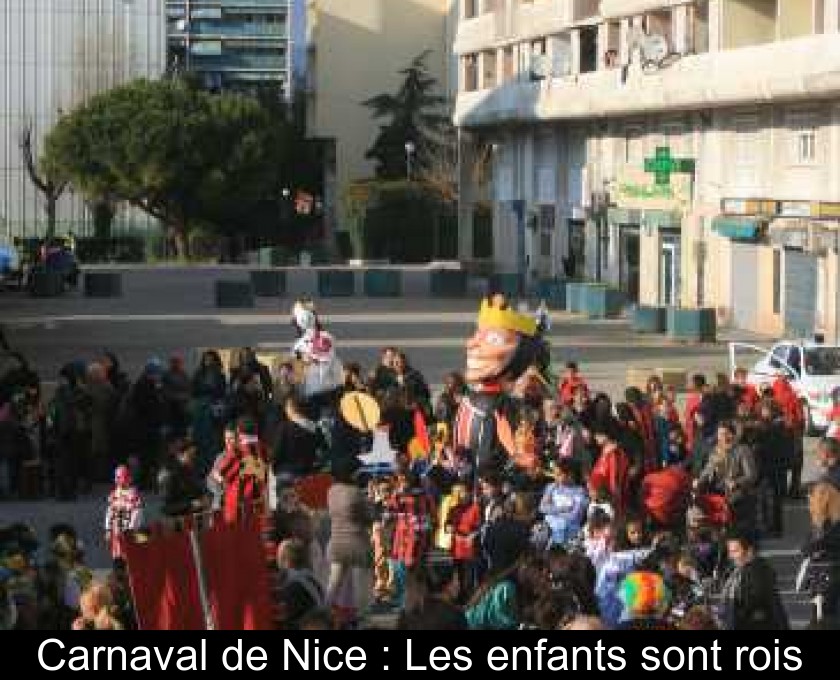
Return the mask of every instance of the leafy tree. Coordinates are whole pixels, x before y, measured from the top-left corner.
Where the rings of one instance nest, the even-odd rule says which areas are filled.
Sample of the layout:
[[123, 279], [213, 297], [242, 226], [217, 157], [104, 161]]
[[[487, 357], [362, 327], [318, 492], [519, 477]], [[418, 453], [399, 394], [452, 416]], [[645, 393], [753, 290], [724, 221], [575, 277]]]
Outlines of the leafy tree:
[[246, 221], [255, 206], [267, 200], [277, 200], [280, 190], [278, 170], [286, 156], [285, 123], [276, 121], [256, 99], [227, 94], [215, 95], [201, 91], [178, 79], [155, 81], [139, 80], [96, 96], [60, 120], [47, 138], [43, 164], [55, 170], [90, 202], [125, 202], [160, 220], [175, 236], [180, 256], [187, 256], [187, 234], [191, 228], [202, 227], [222, 233]]
[[409, 66], [399, 72], [405, 78], [396, 94], [381, 94], [362, 103], [371, 110], [374, 119], [386, 121], [381, 127], [372, 147], [366, 152], [366, 158], [376, 161], [376, 174], [379, 179], [394, 180], [404, 178], [408, 175], [406, 143], [411, 141], [415, 148], [412, 160], [413, 170], [420, 177], [434, 168], [436, 155], [445, 142], [444, 138], [451, 127], [449, 117], [445, 111], [446, 98], [437, 93], [437, 80], [429, 74], [426, 61], [431, 51], [425, 51], [413, 60]]
[[29, 178], [38, 191], [43, 195], [45, 212], [47, 217], [47, 239], [54, 238], [56, 227], [57, 203], [67, 187], [67, 181], [61, 178], [61, 172], [49, 161], [38, 163], [35, 155], [31, 123], [26, 123], [20, 134], [19, 144]]

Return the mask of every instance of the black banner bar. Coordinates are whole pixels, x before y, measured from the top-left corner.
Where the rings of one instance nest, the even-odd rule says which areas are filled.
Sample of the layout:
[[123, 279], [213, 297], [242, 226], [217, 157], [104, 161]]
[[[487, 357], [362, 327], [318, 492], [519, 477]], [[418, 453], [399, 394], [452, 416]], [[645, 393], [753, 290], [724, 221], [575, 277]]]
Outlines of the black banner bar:
[[2, 635], [3, 648], [14, 669], [24, 677], [29, 671], [74, 672], [140, 670], [187, 672], [290, 671], [297, 673], [373, 673], [382, 674], [429, 673], [480, 673], [484, 675], [517, 672], [603, 672], [654, 673], [761, 672], [808, 673], [836, 667], [836, 644], [818, 631], [757, 634], [653, 631], [637, 632], [470, 632], [450, 633], [381, 631], [305, 633], [205, 633], [110, 633], [81, 631], [69, 633], [14, 633]]

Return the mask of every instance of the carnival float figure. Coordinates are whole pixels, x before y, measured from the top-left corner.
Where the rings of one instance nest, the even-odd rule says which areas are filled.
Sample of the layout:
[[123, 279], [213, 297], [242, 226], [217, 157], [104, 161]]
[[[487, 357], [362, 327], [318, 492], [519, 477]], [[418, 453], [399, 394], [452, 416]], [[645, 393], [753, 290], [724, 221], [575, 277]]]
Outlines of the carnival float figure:
[[484, 301], [480, 310], [476, 333], [467, 341], [465, 378], [469, 386], [469, 394], [462, 401], [455, 420], [454, 442], [456, 450], [466, 450], [472, 455], [475, 469], [479, 475], [492, 470], [503, 473], [515, 468], [519, 454], [516, 434], [519, 424], [516, 420], [517, 409], [510, 391], [525, 371], [534, 365], [545, 371], [547, 363], [547, 350], [540, 333], [540, 324], [533, 316], [512, 309], [504, 295], [494, 295]]

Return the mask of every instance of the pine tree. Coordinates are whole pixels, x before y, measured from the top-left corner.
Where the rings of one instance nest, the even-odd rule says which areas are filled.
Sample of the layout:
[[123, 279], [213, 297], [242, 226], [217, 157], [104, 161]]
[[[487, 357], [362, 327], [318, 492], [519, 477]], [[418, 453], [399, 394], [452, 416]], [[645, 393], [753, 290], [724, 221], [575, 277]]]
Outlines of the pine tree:
[[426, 61], [431, 51], [425, 51], [413, 60], [411, 65], [399, 72], [405, 79], [396, 94], [381, 94], [362, 103], [372, 111], [373, 118], [387, 121], [382, 125], [373, 145], [366, 153], [366, 158], [376, 161], [376, 177], [385, 180], [401, 179], [408, 176], [406, 142], [415, 145], [412, 160], [413, 174], [420, 177], [432, 166], [435, 155], [444, 142], [451, 123], [445, 111], [446, 98], [437, 93], [438, 82], [429, 74]]

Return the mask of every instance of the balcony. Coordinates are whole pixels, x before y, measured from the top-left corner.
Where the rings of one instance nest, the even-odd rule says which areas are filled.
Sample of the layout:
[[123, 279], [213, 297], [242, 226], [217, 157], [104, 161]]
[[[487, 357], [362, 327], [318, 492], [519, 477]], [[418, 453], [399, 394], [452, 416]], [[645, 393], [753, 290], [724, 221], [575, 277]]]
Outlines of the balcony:
[[[191, 4], [194, 9], [215, 8], [227, 8], [264, 10], [275, 9], [279, 10], [288, 9], [291, 4], [291, 0], [192, 0]], [[177, 10], [185, 8], [187, 4], [185, 0], [166, 0], [166, 5], [169, 10]]]
[[231, 71], [284, 71], [288, 69], [287, 59], [282, 55], [272, 55], [248, 53], [227, 53], [218, 55], [201, 55], [193, 54], [191, 60], [191, 68], [196, 71], [216, 71], [220, 72]]
[[[288, 25], [284, 23], [225, 22], [192, 20], [189, 32], [192, 37], [200, 36], [204, 38], [222, 39], [227, 37], [277, 40], [288, 39]], [[182, 30], [175, 24], [169, 26], [169, 37], [179, 38], [187, 34], [187, 30]]]
[[[512, 122], [530, 122], [611, 117], [665, 111], [702, 109], [783, 101], [812, 100], [840, 95], [840, 43], [834, 35], [822, 35], [716, 53], [710, 53], [686, 57], [667, 68], [646, 75], [635, 65], [631, 66], [626, 81], [622, 82], [619, 70], [609, 70], [536, 82], [518, 80], [494, 89], [459, 94], [456, 102], [455, 121], [458, 126], [475, 127]], [[785, 64], [784, 70], [779, 69], [779, 64]]]
[[530, 3], [517, 3], [509, 18], [505, 11], [486, 13], [470, 19], [462, 19], [459, 24], [454, 48], [455, 54], [467, 54], [515, 40], [526, 40], [559, 32], [570, 25], [571, 20], [570, 7], [564, 0], [535, 0]]

